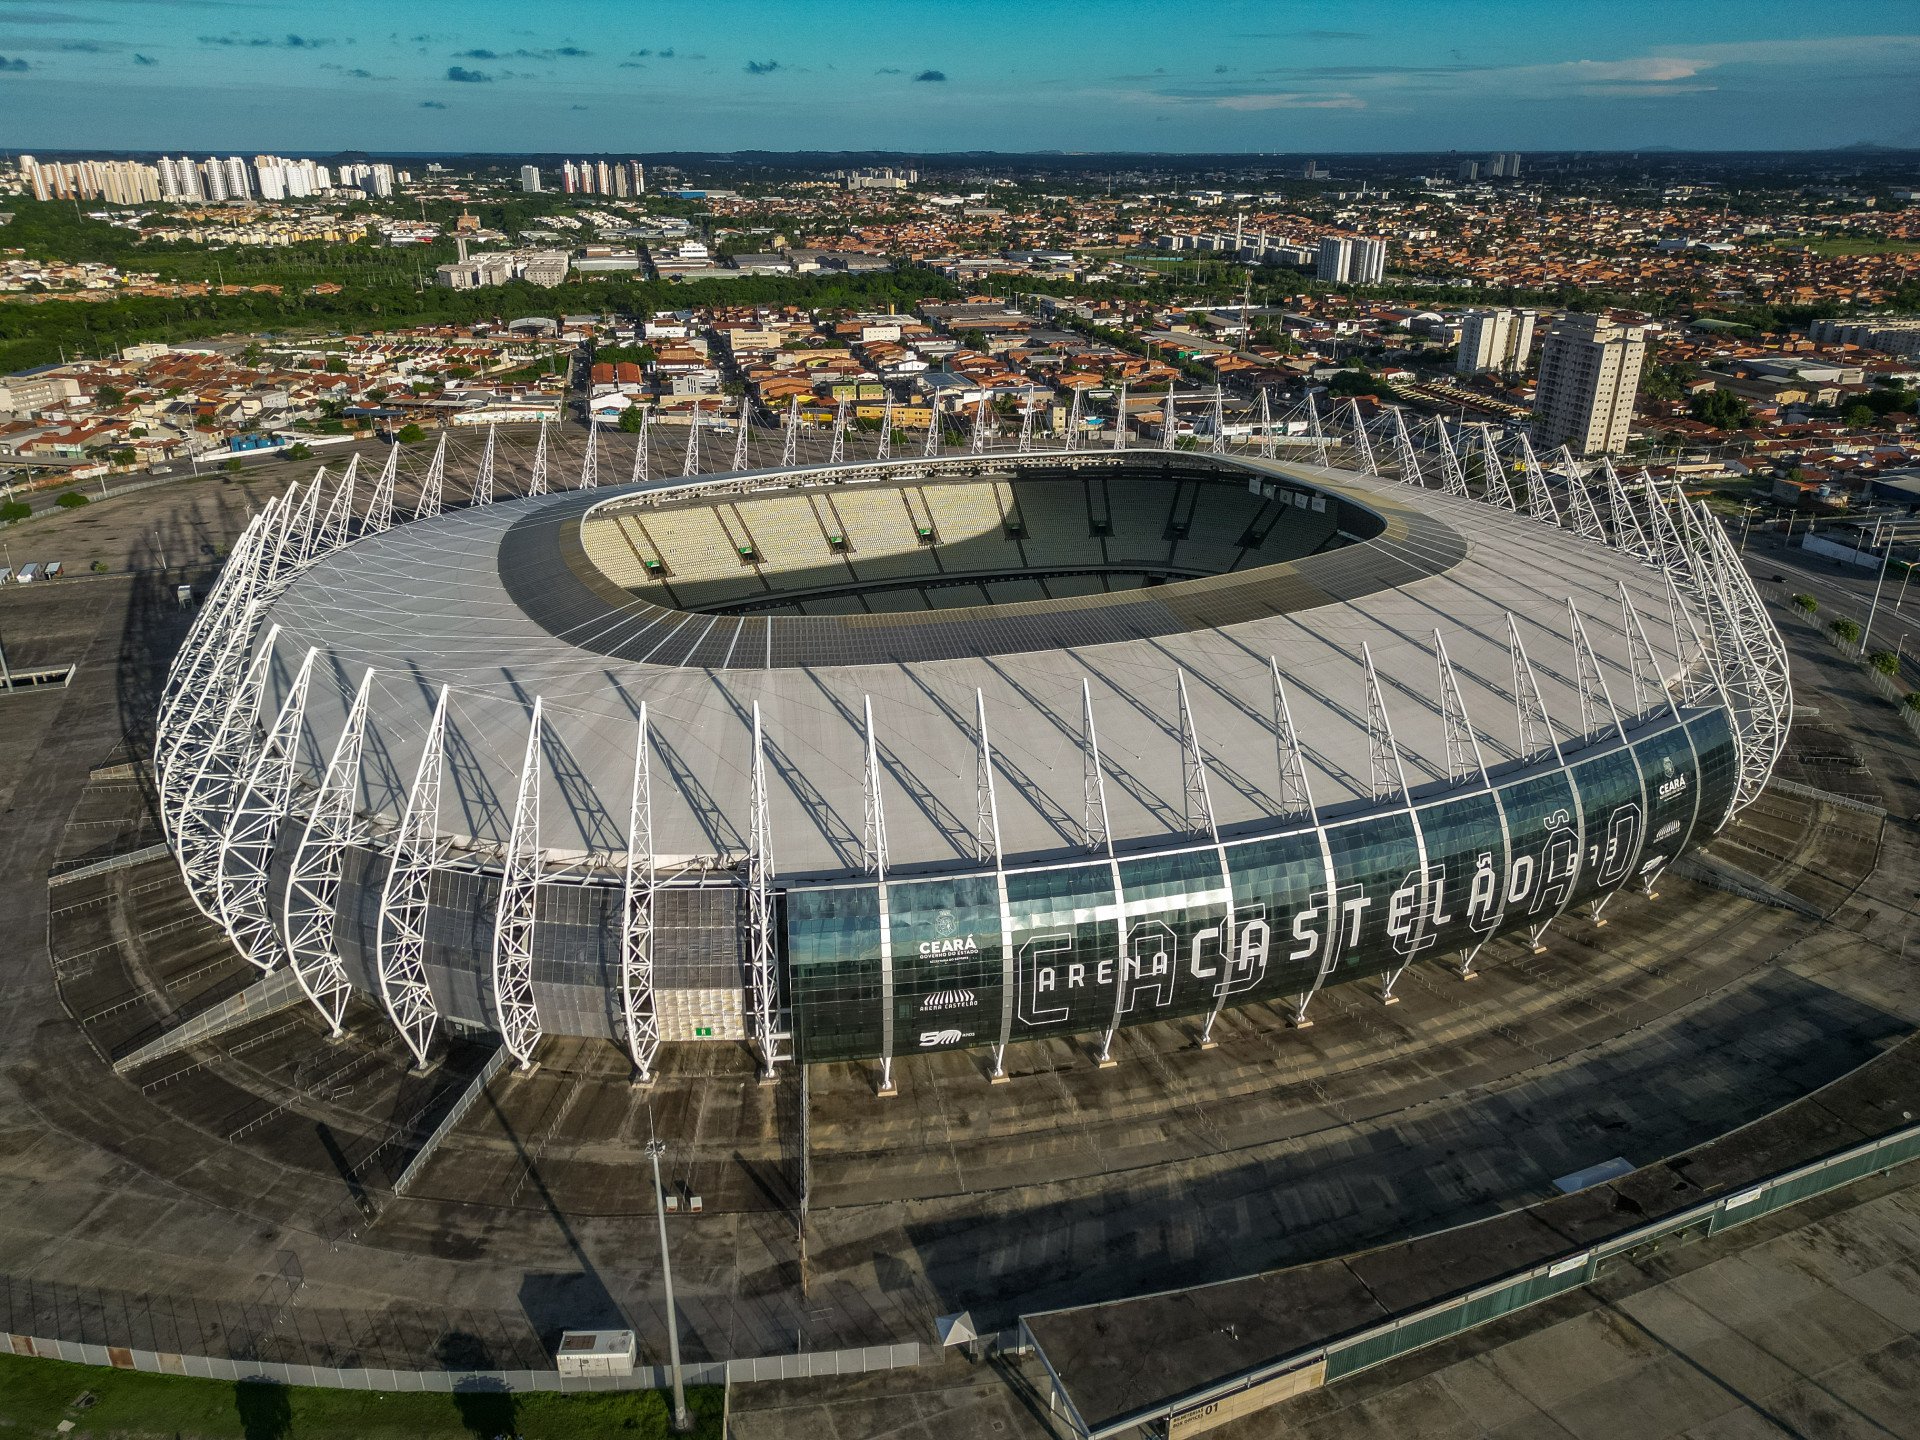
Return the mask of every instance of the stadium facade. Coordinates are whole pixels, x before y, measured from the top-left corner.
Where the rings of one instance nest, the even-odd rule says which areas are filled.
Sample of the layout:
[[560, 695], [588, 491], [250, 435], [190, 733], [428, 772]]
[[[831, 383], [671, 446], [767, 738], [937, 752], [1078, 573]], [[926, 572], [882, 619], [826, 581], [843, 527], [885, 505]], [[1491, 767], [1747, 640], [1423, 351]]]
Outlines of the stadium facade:
[[288, 973], [337, 1032], [357, 995], [380, 1009], [424, 1064], [443, 1029], [493, 1032], [526, 1064], [545, 1033], [609, 1037], [649, 1076], [662, 1041], [751, 1043], [764, 1062], [875, 1061], [885, 1090], [897, 1056], [981, 1046], [1002, 1075], [1009, 1044], [1073, 1032], [1097, 1035], [1103, 1061], [1122, 1026], [1195, 1015], [1205, 1037], [1224, 1008], [1277, 1001], [1301, 1024], [1322, 987], [1376, 976], [1386, 999], [1407, 964], [1446, 957], [1467, 974], [1481, 945], [1644, 887], [1758, 793], [1782, 748], [1792, 708], [1783, 646], [1719, 523], [1668, 485], [1536, 459], [1523, 436], [1408, 426], [1400, 412], [1325, 428], [1311, 409], [1228, 448], [1018, 449], [848, 463], [839, 433], [828, 461], [758, 470], [601, 486], [597, 438], [567, 489], [549, 489], [545, 438], [525, 494], [500, 493], [492, 436], [471, 478], [449, 479], [444, 446], [398, 506], [395, 456], [373, 484], [321, 475], [262, 512], [237, 544], [169, 676], [155, 745], [163, 821], [196, 901], [261, 972]]

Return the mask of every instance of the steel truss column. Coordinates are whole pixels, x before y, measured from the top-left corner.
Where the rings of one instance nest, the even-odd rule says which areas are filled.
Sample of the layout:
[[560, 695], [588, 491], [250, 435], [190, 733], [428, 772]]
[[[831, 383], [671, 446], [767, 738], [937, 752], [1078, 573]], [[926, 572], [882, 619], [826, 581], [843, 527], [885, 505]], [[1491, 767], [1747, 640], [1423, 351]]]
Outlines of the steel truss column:
[[471, 504], [477, 507], [489, 505], [495, 502], [496, 426], [489, 424], [482, 454], [471, 492]]
[[[1511, 864], [1511, 834], [1504, 803], [1498, 790], [1491, 785], [1483, 754], [1440, 631], [1436, 626], [1433, 636], [1438, 672], [1449, 783], [1459, 785], [1476, 783], [1491, 795], [1502, 833], [1502, 864], [1494, 879], [1494, 909], [1484, 922], [1483, 935], [1496, 933], [1502, 922], [1507, 901], [1503, 877]], [[1483, 938], [1460, 952], [1461, 958], [1456, 974], [1461, 980], [1475, 979], [1474, 961], [1485, 942]]]
[[598, 426], [589, 412], [588, 418], [588, 439], [583, 451], [582, 462], [577, 488], [581, 490], [593, 490], [599, 488], [599, 465]]
[[1005, 1083], [1005, 1052], [1011, 1036], [1018, 976], [1012, 936], [990, 740], [988, 734], [983, 691], [976, 687], [976, 721], [978, 741], [977, 788], [976, 858], [984, 863], [990, 859], [995, 871], [996, 891], [1001, 928], [1002, 999], [1000, 1028], [993, 1050], [993, 1061], [988, 1083]]
[[527, 494], [533, 496], [549, 494], [548, 422], [542, 421], [539, 426], [534, 457], [529, 476]]
[[749, 444], [751, 429], [752, 405], [750, 397], [742, 394], [736, 424], [735, 444], [731, 468], [735, 474], [747, 471], [749, 464]]
[[1404, 409], [1398, 405], [1391, 408], [1392, 426], [1392, 440], [1396, 463], [1399, 467], [1401, 483], [1423, 488], [1426, 482], [1419, 463], [1417, 451], [1406, 423]]
[[894, 402], [890, 389], [886, 396], [880, 424], [880, 431], [875, 453], [876, 463], [884, 463], [890, 460], [893, 425], [893, 412]]
[[397, 441], [391, 441], [386, 460], [378, 477], [361, 523], [361, 534], [377, 534], [391, 528], [394, 522], [395, 508], [394, 502], [400, 446]]
[[347, 543], [350, 538], [360, 456], [356, 454], [351, 457], [334, 494], [325, 511], [311, 553], [316, 559], [331, 553]]
[[[1645, 840], [1645, 818], [1649, 813], [1649, 799], [1645, 774], [1637, 754], [1632, 750], [1624, 722], [1611, 694], [1581, 618], [1572, 598], [1568, 596], [1567, 605], [1583, 714], [1583, 729], [1587, 727], [1589, 707], [1595, 695], [1599, 704], [1593, 706], [1593, 720], [1598, 727], [1610, 725], [1634, 766], [1640, 793], [1640, 811], [1643, 822], [1634, 840], [1633, 853], [1620, 863], [1624, 875], [1631, 874]], [[1619, 891], [1617, 887], [1591, 901], [1591, 916], [1596, 927], [1608, 923], [1602, 918], [1605, 907]], [[1606, 871], [1602, 867], [1601, 878], [1604, 883]]]
[[343, 1014], [353, 993], [336, 940], [338, 897], [347, 851], [362, 842], [365, 833], [356, 815], [365, 727], [374, 672], [370, 667], [356, 692], [289, 869], [283, 914], [285, 950], [302, 990], [326, 1020], [334, 1037], [343, 1033]]
[[1259, 393], [1259, 424], [1260, 438], [1258, 446], [1259, 458], [1270, 460], [1275, 458], [1277, 441], [1273, 429], [1273, 420], [1268, 386], [1261, 386]]
[[1128, 430], [1127, 409], [1128, 387], [1124, 380], [1119, 387], [1115, 412], [1115, 426], [1112, 438], [1112, 447], [1116, 449], [1126, 448]]
[[643, 408], [640, 427], [636, 435], [636, 446], [629, 476], [629, 484], [636, 485], [648, 483], [650, 479], [649, 433], [651, 422], [651, 412]]
[[1500, 453], [1498, 444], [1490, 426], [1481, 422], [1476, 426], [1483, 473], [1482, 479], [1483, 489], [1482, 498], [1511, 511], [1517, 509], [1517, 503], [1508, 477], [1507, 462]]
[[492, 947], [492, 977], [495, 1011], [505, 1044], [523, 1071], [528, 1069], [543, 1032], [533, 988], [533, 955], [541, 864], [540, 807], [543, 727], [543, 700], [535, 697], [505, 854]]
[[1322, 469], [1331, 468], [1329, 439], [1311, 393], [1305, 396], [1304, 404], [1308, 420], [1308, 434], [1314, 448], [1315, 464]]
[[303, 492], [300, 503], [291, 513], [295, 517], [275, 558], [275, 580], [299, 569], [312, 557], [321, 526], [321, 504], [327, 477], [327, 468], [320, 466]]
[[1298, 816], [1312, 822], [1316, 814], [1300, 740], [1290, 709], [1276, 658], [1270, 657], [1278, 783], [1279, 815], [1284, 818]]
[[653, 977], [655, 904], [657, 887], [650, 786], [650, 740], [646, 704], [642, 701], [638, 717], [635, 761], [622, 896], [621, 996], [625, 1039], [639, 1085], [651, 1084], [653, 1063], [661, 1044]]
[[430, 462], [414, 512], [414, 520], [439, 516], [443, 512], [444, 481], [448, 432], [443, 427]]
[[172, 837], [184, 777], [176, 762], [181, 730], [195, 706], [204, 699], [206, 684], [238, 618], [247, 610], [255, 588], [260, 556], [279, 501], [276, 497], [245, 526], [169, 670], [157, 711], [152, 752], [163, 832]]
[[700, 436], [702, 413], [700, 401], [696, 398], [691, 414], [683, 463], [682, 477], [690, 477], [701, 473]]
[[970, 453], [977, 454], [984, 453], [986, 444], [988, 405], [987, 397], [983, 392], [977, 399], [969, 446]]
[[1069, 414], [1061, 448], [1071, 450], [1078, 446], [1083, 422], [1084, 394], [1082, 387], [1076, 385], [1073, 390]]
[[1365, 473], [1375, 475], [1379, 474], [1378, 465], [1364, 419], [1357, 402], [1357, 398], [1349, 397], [1347, 408], [1351, 433], [1349, 438], [1358, 463], [1356, 468]]
[[798, 444], [800, 425], [800, 398], [797, 393], [790, 397], [788, 414], [783, 431], [781, 467], [790, 470], [798, 465]]
[[865, 870], [877, 879], [881, 988], [881, 1077], [877, 1094], [889, 1098], [897, 1093], [893, 1077], [894, 1048], [894, 986], [891, 919], [887, 881], [888, 853], [877, 739], [870, 696], [863, 696], [865, 751], [863, 769], [864, 822], [863, 827], [863, 860]]
[[1026, 454], [1033, 450], [1033, 435], [1034, 407], [1032, 391], [1028, 389], [1023, 396], [1022, 421], [1017, 443], [1017, 453]]
[[1183, 669], [1176, 672], [1183, 755], [1183, 808], [1185, 825], [1189, 834], [1210, 836], [1217, 844], [1219, 836], [1211, 799], [1207, 767], [1195, 725]]
[[845, 442], [848, 414], [847, 402], [843, 399], [837, 402], [830, 440], [828, 464], [835, 465], [843, 463], [845, 459]]
[[1177, 431], [1177, 412], [1174, 386], [1170, 383], [1166, 397], [1163, 403], [1161, 448], [1164, 452], [1174, 450]]
[[771, 842], [762, 720], [757, 700], [753, 710], [753, 752], [751, 765], [750, 834], [747, 873], [750, 964], [749, 987], [757, 1040], [762, 1049], [763, 1079], [772, 1080], [779, 1055], [775, 1027], [778, 997], [773, 903], [770, 885], [775, 873]]
[[1466, 498], [1470, 493], [1463, 468], [1447, 428], [1444, 416], [1434, 416], [1432, 422], [1441, 463], [1442, 487], [1446, 493]]
[[1514, 431], [1515, 445], [1520, 455], [1524, 473], [1527, 498], [1527, 512], [1532, 519], [1558, 527], [1561, 521], [1543, 472], [1526, 433], [1522, 431]]
[[1111, 835], [1089, 683], [1084, 676], [1082, 683], [1083, 701], [1083, 800], [1082, 829], [1087, 849], [1094, 850], [1104, 848], [1111, 852]]
[[382, 889], [376, 932], [376, 973], [383, 1006], [420, 1067], [424, 1069], [439, 1017], [425, 969], [426, 925], [431, 897], [431, 881], [442, 857], [439, 817], [449, 687], [441, 685], [418, 765], [391, 848], [389, 869]]
[[1210, 453], [1223, 453], [1226, 448], [1224, 407], [1224, 399], [1221, 387], [1216, 384], [1213, 395], [1211, 419], [1212, 431], [1209, 444]]
[[[220, 920], [221, 842], [238, 786], [247, 774], [255, 749], [255, 727], [278, 632], [277, 625], [268, 630], [250, 663], [243, 666], [245, 647], [241, 643], [231, 653], [231, 667], [210, 686], [210, 697], [222, 702], [197, 768], [184, 794], [176, 825], [175, 847], [186, 885], [197, 907], [210, 919]], [[238, 674], [237, 684], [222, 684], [226, 677]], [[250, 638], [250, 625], [235, 640]]]
[[1003, 862], [992, 758], [985, 713], [983, 691], [976, 688], [976, 726], [977, 738], [975, 860], [983, 864], [990, 860], [997, 866]]
[[[1644, 718], [1663, 705], [1673, 707], [1672, 697], [1666, 685], [1658, 659], [1649, 641], [1624, 581], [1616, 582], [1622, 610], [1622, 630], [1627, 643], [1634, 712], [1636, 718]], [[1674, 719], [1679, 720], [1678, 710], [1674, 707]]]
[[1538, 683], [1518, 631], [1513, 612], [1506, 612], [1518, 729], [1519, 759], [1529, 763], [1539, 759], [1550, 749], [1559, 765], [1564, 766], [1564, 758], [1551, 721], [1546, 712]]
[[943, 417], [936, 398], [929, 398], [929, 422], [923, 444], [923, 458], [934, 458], [939, 456], [942, 436]]
[[1758, 797], [1785, 747], [1792, 719], [1792, 693], [1785, 647], [1741, 561], [1724, 530], [1702, 503], [1696, 516], [1706, 580], [1716, 601], [1709, 618], [1720, 621], [1727, 687], [1747, 712], [1739, 717], [1747, 734], [1748, 748], [1741, 753], [1736, 802], [1729, 813], [1736, 813]]
[[1371, 781], [1376, 802], [1398, 794], [1413, 826], [1418, 866], [1418, 903], [1401, 965], [1383, 976], [1381, 998], [1385, 1004], [1397, 1003], [1392, 991], [1402, 973], [1420, 949], [1431, 907], [1429, 862], [1424, 833], [1415, 812], [1403, 762], [1393, 731], [1369, 645], [1362, 641], [1362, 653], [1367, 689], [1367, 712]]
[[1609, 458], [1603, 461], [1608, 510], [1608, 518], [1615, 546], [1634, 559], [1647, 564], [1655, 563], [1657, 558], [1639, 521], [1624, 485]]
[[1608, 538], [1586, 484], [1567, 447], [1563, 445], [1558, 452], [1561, 464], [1566, 468], [1570, 514], [1573, 532], [1579, 537], [1605, 544]]
[[1689, 707], [1704, 704], [1721, 686], [1717, 658], [1702, 636], [1682, 596], [1674, 573], [1662, 572], [1666, 590], [1669, 624], [1674, 639], [1681, 705]]
[[290, 813], [310, 679], [318, 649], [310, 646], [282, 703], [237, 791], [237, 798], [220, 842], [217, 891], [219, 919], [243, 957], [263, 971], [274, 969], [283, 954], [266, 901], [270, 873], [281, 826]]

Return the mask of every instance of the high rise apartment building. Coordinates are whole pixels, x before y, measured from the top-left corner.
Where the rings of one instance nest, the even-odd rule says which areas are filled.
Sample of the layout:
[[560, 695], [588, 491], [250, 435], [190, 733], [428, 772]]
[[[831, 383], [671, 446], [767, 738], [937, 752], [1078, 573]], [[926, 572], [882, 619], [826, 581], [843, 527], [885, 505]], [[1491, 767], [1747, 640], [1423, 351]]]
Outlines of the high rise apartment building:
[[1490, 371], [1502, 374], [1517, 374], [1524, 371], [1531, 351], [1537, 317], [1533, 310], [1496, 309], [1469, 309], [1462, 316], [1462, 333], [1456, 361], [1456, 371], [1461, 374], [1475, 374]]
[[542, 193], [541, 173], [537, 166], [529, 165], [521, 166], [519, 174], [520, 186], [523, 193], [532, 194]]
[[1386, 249], [1385, 241], [1370, 238], [1326, 237], [1319, 242], [1316, 263], [1316, 279], [1335, 284], [1378, 284], [1383, 280]]
[[1618, 452], [1627, 444], [1646, 346], [1644, 330], [1618, 324], [1602, 316], [1569, 314], [1552, 323], [1542, 349], [1532, 427], [1534, 443], [1542, 448], [1563, 445], [1579, 456]]

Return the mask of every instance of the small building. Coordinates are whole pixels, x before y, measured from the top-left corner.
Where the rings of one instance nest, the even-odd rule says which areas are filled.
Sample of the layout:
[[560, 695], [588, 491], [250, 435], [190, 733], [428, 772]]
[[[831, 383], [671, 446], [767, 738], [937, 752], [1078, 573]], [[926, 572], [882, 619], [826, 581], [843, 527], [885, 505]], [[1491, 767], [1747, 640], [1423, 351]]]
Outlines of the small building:
[[563, 1331], [556, 1353], [556, 1368], [561, 1375], [582, 1376], [627, 1376], [633, 1373], [636, 1354], [635, 1333], [630, 1330]]

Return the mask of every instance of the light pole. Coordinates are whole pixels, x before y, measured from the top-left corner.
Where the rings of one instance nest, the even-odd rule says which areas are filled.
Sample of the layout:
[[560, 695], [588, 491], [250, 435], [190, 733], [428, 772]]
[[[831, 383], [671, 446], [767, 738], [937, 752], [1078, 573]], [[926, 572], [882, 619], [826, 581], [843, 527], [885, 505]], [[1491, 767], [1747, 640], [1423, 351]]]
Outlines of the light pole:
[[686, 1407], [677, 1329], [677, 1316], [672, 1283], [664, 1195], [660, 1170], [660, 1157], [666, 1148], [663, 1141], [651, 1138], [645, 1146], [652, 1163], [666, 1305], [673, 1398], [673, 1428], [678, 1434], [692, 1430], [692, 1421]]
[[1868, 646], [1882, 590], [1892, 555], [1895, 537], [1890, 535], [1877, 579], [1873, 597], [1858, 653], [1864, 657], [1868, 652]]

